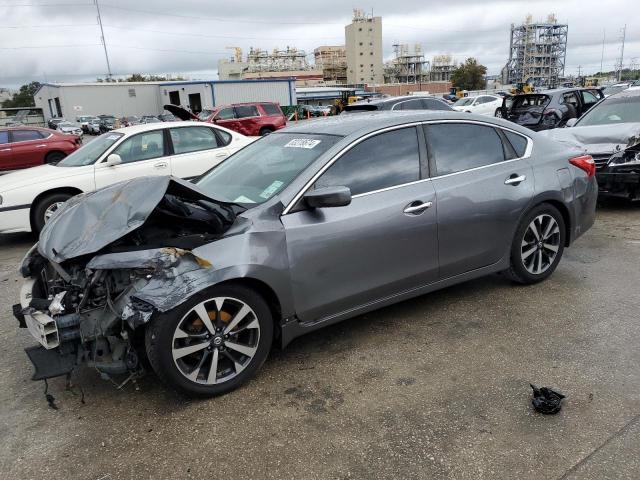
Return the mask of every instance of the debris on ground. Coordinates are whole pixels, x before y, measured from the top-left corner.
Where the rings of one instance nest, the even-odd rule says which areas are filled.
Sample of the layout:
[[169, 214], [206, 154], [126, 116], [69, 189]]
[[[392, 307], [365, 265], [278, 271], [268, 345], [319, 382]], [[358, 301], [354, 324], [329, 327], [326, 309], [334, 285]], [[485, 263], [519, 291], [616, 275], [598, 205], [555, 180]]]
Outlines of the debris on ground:
[[533, 396], [532, 403], [536, 411], [545, 414], [557, 414], [561, 409], [561, 402], [566, 396], [559, 392], [555, 391], [548, 387], [543, 387], [539, 388], [531, 384], [530, 385], [533, 390]]

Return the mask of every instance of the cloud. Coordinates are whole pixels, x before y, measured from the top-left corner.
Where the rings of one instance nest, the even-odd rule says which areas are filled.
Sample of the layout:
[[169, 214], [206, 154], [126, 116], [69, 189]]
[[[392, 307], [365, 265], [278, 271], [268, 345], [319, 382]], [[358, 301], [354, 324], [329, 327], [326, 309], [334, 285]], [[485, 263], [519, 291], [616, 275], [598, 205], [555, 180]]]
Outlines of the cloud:
[[[317, 45], [344, 43], [344, 27], [350, 20], [353, 11], [340, 0], [310, 1], [225, 1], [101, 0], [100, 5], [112, 71], [117, 74], [144, 73], [182, 73], [198, 78], [215, 78], [217, 60], [232, 55], [229, 46], [238, 46], [247, 51], [250, 46], [271, 50], [276, 47], [296, 46], [310, 54]], [[619, 30], [627, 22], [626, 64], [640, 55], [640, 17], [628, 14], [636, 9], [632, 0], [612, 0], [605, 4], [596, 0], [537, 1], [489, 1], [451, 0], [444, 2], [425, 2], [421, 0], [403, 0], [395, 2], [371, 0], [361, 8], [383, 17], [383, 45], [385, 58], [393, 57], [393, 43], [421, 44], [427, 59], [437, 54], [450, 54], [459, 62], [472, 55], [488, 67], [489, 73], [498, 73], [508, 57], [510, 23], [521, 23], [529, 11], [535, 19], [543, 19], [553, 11], [560, 21], [569, 23], [569, 35], [566, 74], [576, 73], [579, 64], [583, 71], [599, 71], [603, 30], [606, 30], [604, 69], [612, 69], [619, 54]], [[43, 0], [28, 0], [18, 6], [0, 6], [0, 63], [0, 85], [18, 85], [34, 79], [52, 81], [91, 80], [107, 72], [94, 3], [89, 0], [47, 0], [48, 5], [42, 4]]]

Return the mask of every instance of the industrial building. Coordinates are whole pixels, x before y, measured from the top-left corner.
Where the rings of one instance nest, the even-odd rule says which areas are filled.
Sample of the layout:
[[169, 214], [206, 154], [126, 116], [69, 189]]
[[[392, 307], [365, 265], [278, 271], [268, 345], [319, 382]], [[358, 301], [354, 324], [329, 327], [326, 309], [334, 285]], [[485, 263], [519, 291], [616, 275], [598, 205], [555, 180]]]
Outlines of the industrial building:
[[364, 84], [382, 84], [384, 80], [384, 75], [382, 55], [382, 22], [381, 17], [376, 17], [356, 9], [351, 23], [345, 27], [345, 41], [347, 68], [347, 83], [351, 85]]
[[323, 69], [308, 64], [306, 51], [291, 47], [287, 47], [283, 50], [276, 48], [270, 51], [251, 47], [245, 60], [241, 48], [235, 47], [228, 47], [235, 50], [234, 56], [228, 59], [223, 59], [218, 62], [218, 75], [220, 80], [261, 79], [282, 79], [295, 78], [299, 86], [312, 85], [323, 82]]
[[550, 14], [545, 22], [533, 23], [531, 15], [527, 16], [525, 23], [518, 25], [511, 24], [509, 59], [503, 71], [503, 82], [509, 84], [527, 83], [540, 87], [554, 87], [558, 85], [560, 77], [564, 76], [568, 30], [568, 24], [558, 24], [555, 15]]
[[385, 83], [419, 83], [429, 81], [429, 62], [425, 58], [422, 52], [422, 45], [416, 44], [411, 52], [408, 44], [394, 44], [395, 58], [386, 64], [384, 68], [384, 75]]
[[347, 66], [346, 49], [344, 45], [337, 46], [321, 46], [314, 49], [314, 59], [316, 68], [321, 69], [324, 81], [336, 84], [343, 84], [347, 82]]
[[36, 107], [42, 108], [46, 120], [55, 117], [64, 117], [70, 119], [83, 115], [111, 114], [117, 116], [142, 115], [157, 115], [163, 112], [165, 104], [181, 105], [196, 113], [204, 109], [219, 105], [247, 102], [276, 102], [283, 106], [296, 105], [295, 79], [257, 80], [203, 81], [84, 83], [45, 83], [35, 92], [34, 99]]
[[436, 82], [450, 82], [453, 71], [457, 68], [451, 55], [438, 55], [433, 57], [432, 64], [431, 62], [430, 80]]

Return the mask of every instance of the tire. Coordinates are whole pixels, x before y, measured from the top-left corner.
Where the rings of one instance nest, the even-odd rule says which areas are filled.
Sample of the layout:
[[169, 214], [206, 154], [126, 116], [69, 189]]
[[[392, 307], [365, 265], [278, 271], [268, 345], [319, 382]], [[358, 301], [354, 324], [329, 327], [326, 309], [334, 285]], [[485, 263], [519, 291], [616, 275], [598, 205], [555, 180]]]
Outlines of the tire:
[[40, 233], [50, 215], [54, 213], [61, 204], [65, 202], [74, 195], [66, 193], [55, 193], [47, 196], [38, 201], [38, 202], [33, 209], [32, 214], [32, 227], [36, 233]]
[[524, 216], [516, 231], [510, 253], [510, 268], [505, 272], [513, 281], [523, 284], [532, 284], [540, 282], [549, 277], [555, 270], [563, 254], [566, 238], [566, 229], [563, 217], [557, 208], [547, 203], [543, 203], [535, 207]]
[[260, 129], [259, 134], [260, 136], [264, 136], [268, 135], [273, 132], [273, 129], [269, 127], [264, 127]]
[[502, 118], [503, 117], [502, 113], [502, 109], [501, 108], [497, 108], [494, 114], [494, 117], [498, 118]]
[[56, 164], [66, 157], [66, 156], [67, 155], [62, 152], [61, 152], [56, 151], [48, 153], [45, 157], [45, 163], [48, 164]]
[[[238, 285], [223, 285], [211, 287], [193, 296], [173, 310], [156, 315], [147, 326], [145, 333], [145, 348], [149, 361], [160, 380], [175, 390], [192, 397], [210, 397], [225, 394], [239, 387], [251, 378], [262, 366], [268, 355], [273, 340], [273, 319], [268, 305], [260, 295], [251, 289]], [[217, 366], [215, 376], [211, 376], [213, 363]], [[199, 311], [209, 316], [206, 323]]]

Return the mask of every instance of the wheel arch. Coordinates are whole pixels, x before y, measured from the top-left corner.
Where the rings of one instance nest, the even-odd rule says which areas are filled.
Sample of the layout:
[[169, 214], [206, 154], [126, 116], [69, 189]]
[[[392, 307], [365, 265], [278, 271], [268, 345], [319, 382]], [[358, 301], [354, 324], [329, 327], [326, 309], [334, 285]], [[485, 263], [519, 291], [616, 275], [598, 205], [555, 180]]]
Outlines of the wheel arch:
[[543, 204], [549, 204], [556, 208], [562, 215], [565, 226], [565, 245], [566, 247], [570, 246], [572, 238], [572, 218], [569, 210], [565, 203], [556, 198], [550, 197], [537, 197], [522, 214], [519, 223], [533, 209]]
[[30, 211], [29, 214], [32, 231], [34, 231], [34, 212], [36, 207], [40, 201], [44, 198], [49, 195], [60, 193], [67, 193], [73, 196], [79, 194], [84, 193], [81, 189], [74, 187], [57, 187], [46, 190], [38, 194], [31, 203]]
[[68, 154], [60, 148], [56, 148], [46, 152], [43, 159], [43, 163], [47, 163], [47, 160], [51, 155], [56, 154], [60, 154], [64, 156], [65, 158]]

